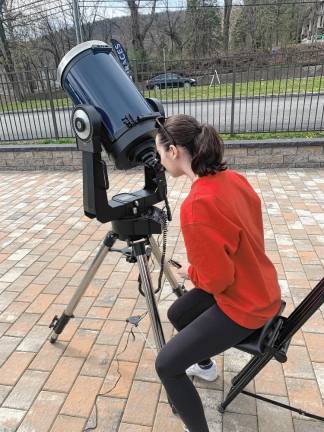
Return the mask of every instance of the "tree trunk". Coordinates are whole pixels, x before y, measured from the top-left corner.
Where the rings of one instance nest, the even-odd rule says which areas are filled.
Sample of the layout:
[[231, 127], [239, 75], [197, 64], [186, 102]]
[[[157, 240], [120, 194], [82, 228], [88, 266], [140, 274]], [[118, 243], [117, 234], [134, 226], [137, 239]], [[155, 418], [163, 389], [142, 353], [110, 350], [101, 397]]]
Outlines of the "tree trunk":
[[230, 19], [232, 7], [232, 0], [225, 0], [224, 3], [224, 13], [223, 30], [224, 50], [227, 53], [229, 49], [229, 41], [230, 31], [229, 33], [230, 25]]
[[5, 32], [3, 16], [1, 8], [0, 9], [0, 36], [1, 50], [4, 58], [4, 62], [3, 66], [6, 72], [9, 81], [10, 81], [16, 99], [21, 101], [22, 97], [19, 85], [15, 72], [15, 68], [9, 44]]
[[132, 43], [132, 47], [136, 56], [136, 60], [144, 61], [146, 56], [146, 55], [143, 43], [144, 38], [141, 33], [140, 28], [139, 18], [138, 7], [135, 2], [135, 0], [127, 0], [128, 5], [130, 9], [131, 17], [131, 23]]

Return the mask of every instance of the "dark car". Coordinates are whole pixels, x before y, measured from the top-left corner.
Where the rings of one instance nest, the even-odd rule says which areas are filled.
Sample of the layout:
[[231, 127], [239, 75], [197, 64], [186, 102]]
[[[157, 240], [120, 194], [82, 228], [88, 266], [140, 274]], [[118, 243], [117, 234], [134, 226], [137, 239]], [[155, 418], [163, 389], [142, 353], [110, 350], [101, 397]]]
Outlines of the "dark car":
[[146, 82], [146, 89], [159, 89], [169, 87], [188, 87], [193, 86], [197, 84], [195, 79], [184, 77], [178, 74], [172, 73], [168, 73], [162, 74], [156, 76], [152, 78]]

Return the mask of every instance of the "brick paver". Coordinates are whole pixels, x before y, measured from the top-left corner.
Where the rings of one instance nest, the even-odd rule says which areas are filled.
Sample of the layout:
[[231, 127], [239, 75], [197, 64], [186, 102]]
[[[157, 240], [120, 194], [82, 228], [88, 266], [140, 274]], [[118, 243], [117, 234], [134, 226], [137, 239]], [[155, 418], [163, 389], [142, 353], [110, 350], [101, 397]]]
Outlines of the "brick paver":
[[[71, 320], [55, 344], [48, 343], [49, 324], [55, 314], [60, 315], [70, 300], [109, 228], [83, 215], [80, 172], [7, 172], [0, 175], [0, 432], [80, 432], [97, 423], [96, 431], [115, 432], [180, 432], [184, 428], [179, 418], [173, 415], [154, 368], [155, 355], [154, 340], [148, 315], [134, 331], [135, 341], [125, 320], [129, 315], [142, 315], [146, 310], [145, 300], [139, 295], [137, 285], [138, 268], [116, 253], [109, 253], [78, 305]], [[262, 198], [267, 253], [276, 266], [283, 296], [287, 304], [285, 315], [289, 314], [324, 275], [324, 181], [323, 170], [295, 170], [243, 171]], [[247, 388], [252, 391], [324, 416], [324, 308], [321, 308], [292, 339], [286, 365], [271, 361]], [[214, 383], [207, 383], [198, 379], [194, 381], [203, 402], [211, 432], [271, 432], [278, 430], [285, 432], [324, 432], [324, 425], [241, 394], [222, 417], [216, 409], [236, 372], [240, 371], [250, 356], [232, 348], [216, 358], [221, 375]], [[169, 178], [169, 201], [175, 217], [169, 226], [167, 255], [182, 260], [185, 256], [185, 248], [179, 230], [179, 208], [191, 185], [183, 178], [175, 179]], [[142, 186], [143, 174], [139, 169], [125, 173], [116, 171], [109, 174], [110, 185], [109, 197], [121, 191], [135, 190]], [[159, 309], [167, 341], [174, 331], [167, 319], [167, 309], [175, 299], [172, 295], [164, 299], [170, 291], [166, 283], [162, 292]], [[158, 277], [157, 264], [151, 274], [155, 285]], [[125, 247], [125, 243], [117, 242], [115, 247]], [[143, 341], [142, 334], [148, 336], [147, 342]]]

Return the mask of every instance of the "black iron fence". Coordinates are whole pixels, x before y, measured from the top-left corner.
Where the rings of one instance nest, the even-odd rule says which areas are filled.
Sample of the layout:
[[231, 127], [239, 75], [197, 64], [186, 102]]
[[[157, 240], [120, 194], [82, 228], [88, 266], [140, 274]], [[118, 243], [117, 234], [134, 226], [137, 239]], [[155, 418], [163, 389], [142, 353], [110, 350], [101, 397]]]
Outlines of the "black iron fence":
[[[323, 60], [309, 64], [275, 64], [271, 65], [239, 64], [232, 63], [212, 66], [206, 61], [181, 61], [154, 63], [132, 63], [136, 85], [145, 97], [154, 97], [162, 100], [167, 116], [179, 113], [194, 115], [199, 121], [213, 124], [221, 133], [269, 132], [292, 131], [323, 131], [324, 97]], [[69, 99], [56, 82], [56, 70], [43, 69], [38, 71], [28, 71], [11, 74], [0, 74], [0, 142], [73, 137], [70, 122], [72, 107]]]

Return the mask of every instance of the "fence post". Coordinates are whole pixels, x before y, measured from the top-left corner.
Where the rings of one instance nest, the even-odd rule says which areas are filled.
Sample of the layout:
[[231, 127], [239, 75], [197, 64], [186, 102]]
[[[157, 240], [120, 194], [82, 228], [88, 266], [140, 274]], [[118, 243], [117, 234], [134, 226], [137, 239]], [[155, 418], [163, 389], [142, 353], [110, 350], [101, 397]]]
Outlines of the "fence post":
[[48, 68], [45, 68], [45, 73], [48, 91], [50, 104], [51, 111], [54, 129], [55, 137], [57, 139], [59, 139], [59, 136], [58, 131], [56, 118], [55, 114], [53, 98], [49, 75]]
[[139, 87], [138, 74], [138, 67], [137, 58], [135, 58], [134, 61], [134, 81], [136, 86]]
[[231, 122], [230, 133], [233, 134], [234, 132], [234, 124], [235, 106], [235, 97], [236, 79], [236, 63], [234, 63], [232, 78], [232, 92], [231, 111]]

